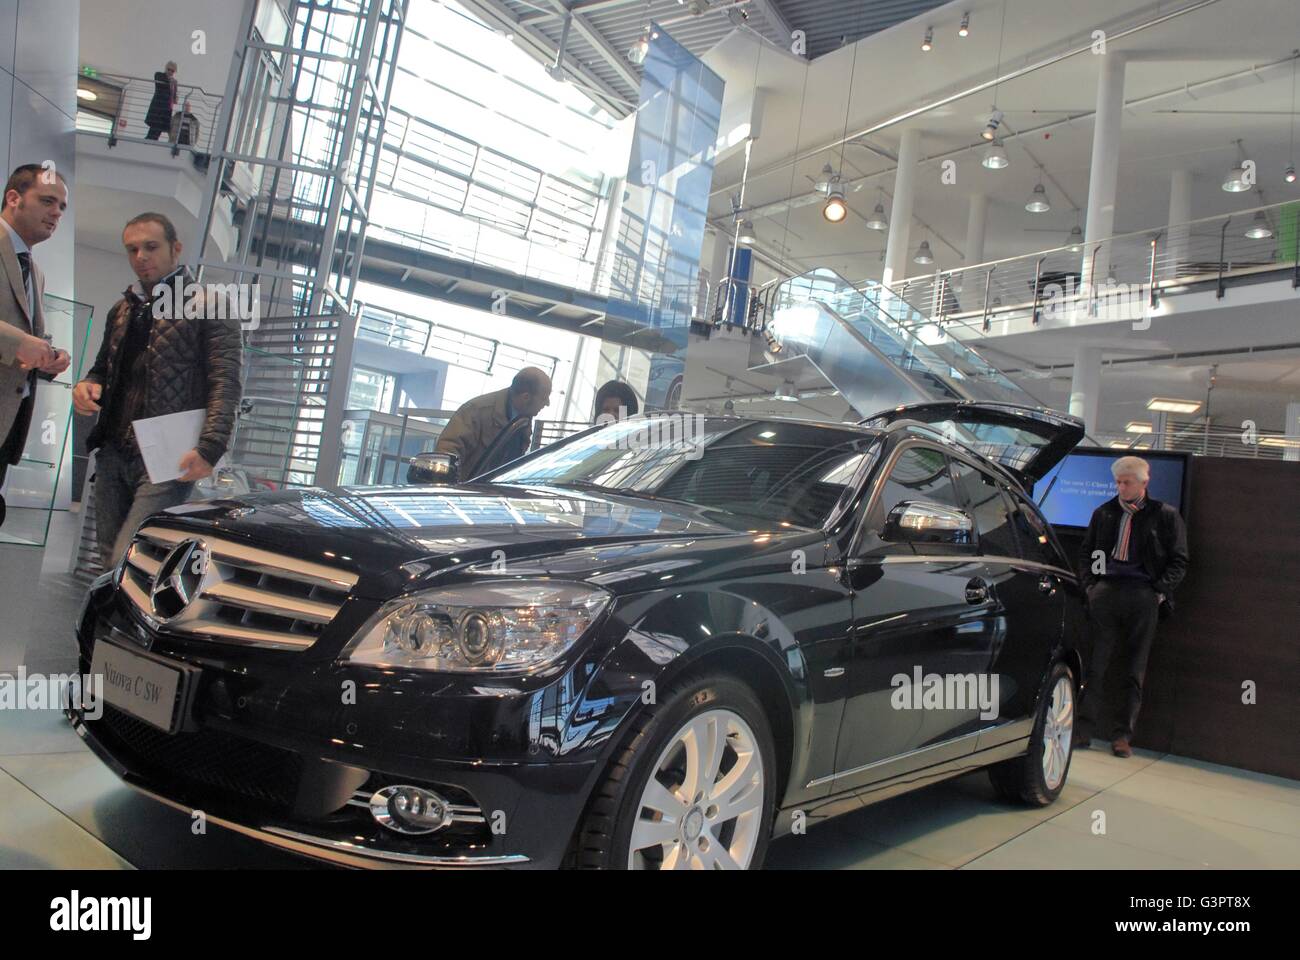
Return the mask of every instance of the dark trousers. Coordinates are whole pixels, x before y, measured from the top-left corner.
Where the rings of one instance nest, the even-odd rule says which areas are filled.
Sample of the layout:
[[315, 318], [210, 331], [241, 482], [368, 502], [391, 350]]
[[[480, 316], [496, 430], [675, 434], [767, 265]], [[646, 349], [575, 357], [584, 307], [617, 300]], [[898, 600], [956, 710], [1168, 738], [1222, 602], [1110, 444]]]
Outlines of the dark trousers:
[[154, 127], [150, 126], [145, 139], [152, 140], [158, 140], [161, 134], [169, 129], [169, 127]]
[[98, 544], [102, 569], [109, 570], [120, 560], [140, 524], [150, 515], [186, 501], [195, 485], [191, 482], [169, 481], [158, 484], [151, 483], [139, 454], [121, 450], [111, 443], [100, 448], [95, 460], [95, 514]]
[[1140, 709], [1146, 669], [1158, 621], [1157, 593], [1144, 581], [1113, 578], [1100, 580], [1089, 592], [1089, 617], [1093, 648], [1092, 662], [1088, 666], [1090, 682], [1081, 706], [1075, 734], [1083, 743], [1090, 739], [1095, 729], [1105, 693], [1108, 666], [1120, 672], [1118, 702], [1113, 703], [1112, 741], [1119, 738], [1131, 739]]

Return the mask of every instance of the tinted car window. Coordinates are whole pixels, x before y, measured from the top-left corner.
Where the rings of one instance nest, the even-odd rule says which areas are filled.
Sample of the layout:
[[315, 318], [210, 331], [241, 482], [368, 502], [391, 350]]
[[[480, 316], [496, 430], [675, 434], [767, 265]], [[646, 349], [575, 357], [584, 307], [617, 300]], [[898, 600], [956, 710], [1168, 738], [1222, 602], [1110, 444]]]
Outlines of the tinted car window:
[[990, 476], [961, 461], [953, 461], [953, 469], [957, 484], [975, 521], [979, 538], [980, 552], [985, 555], [1015, 557], [1020, 555], [1013, 530], [1008, 500], [1002, 491], [1000, 483]]
[[1014, 521], [1022, 554], [1026, 559], [1055, 566], [1066, 566], [1053, 545], [1049, 528], [1041, 515], [1020, 496], [1014, 495], [1015, 504]]
[[775, 421], [743, 421], [690, 416], [670, 418], [635, 418], [618, 422], [546, 448], [524, 462], [507, 466], [486, 478], [492, 482], [583, 488], [650, 495], [720, 509], [743, 516], [807, 527], [818, 527], [825, 521], [879, 441], [874, 435], [817, 425]]

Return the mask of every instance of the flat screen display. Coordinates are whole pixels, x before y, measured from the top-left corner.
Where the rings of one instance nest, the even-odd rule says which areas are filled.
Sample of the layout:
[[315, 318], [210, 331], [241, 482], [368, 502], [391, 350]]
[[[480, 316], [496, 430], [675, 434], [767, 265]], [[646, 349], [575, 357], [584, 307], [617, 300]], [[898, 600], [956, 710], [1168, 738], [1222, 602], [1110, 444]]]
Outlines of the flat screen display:
[[[1110, 467], [1125, 452], [1112, 450], [1094, 450], [1084, 448], [1073, 451], [1037, 483], [1034, 490], [1034, 499], [1041, 504], [1044, 515], [1054, 526], [1086, 528], [1095, 509], [1116, 494]], [[1153, 451], [1135, 451], [1134, 455], [1140, 456], [1150, 464], [1151, 476], [1148, 493], [1157, 500], [1174, 505], [1182, 514], [1186, 455], [1177, 453], [1160, 453]]]

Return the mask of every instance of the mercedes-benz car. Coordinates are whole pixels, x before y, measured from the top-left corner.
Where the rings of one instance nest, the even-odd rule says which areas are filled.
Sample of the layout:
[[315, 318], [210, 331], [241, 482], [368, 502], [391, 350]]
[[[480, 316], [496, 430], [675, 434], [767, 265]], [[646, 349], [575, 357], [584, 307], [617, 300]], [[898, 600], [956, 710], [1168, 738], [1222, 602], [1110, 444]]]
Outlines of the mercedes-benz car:
[[650, 414], [591, 429], [467, 481], [437, 485], [293, 490], [181, 505], [141, 525], [123, 561], [92, 584], [76, 631], [82, 670], [108, 678], [99, 709], [86, 695], [67, 709], [77, 733], [129, 784], [164, 803], [283, 849], [349, 866], [495, 866], [680, 869], [757, 868], [771, 839], [887, 797], [987, 766], [998, 792], [1021, 803], [1050, 804], [1064, 787], [1070, 762], [1073, 709], [1084, 684], [1083, 595], [1052, 530], [1031, 500], [1031, 486], [1081, 439], [1082, 423], [1068, 415], [1011, 406], [949, 402], [898, 408], [858, 424]]

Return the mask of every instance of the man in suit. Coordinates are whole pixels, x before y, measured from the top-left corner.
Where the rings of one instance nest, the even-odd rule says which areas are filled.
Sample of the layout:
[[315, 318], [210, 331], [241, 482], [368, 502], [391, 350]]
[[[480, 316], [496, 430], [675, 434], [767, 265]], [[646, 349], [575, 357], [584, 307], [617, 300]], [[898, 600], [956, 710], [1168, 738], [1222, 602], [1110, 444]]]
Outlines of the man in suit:
[[44, 277], [32, 256], [32, 248], [53, 235], [68, 204], [68, 191], [60, 175], [35, 163], [17, 167], [7, 181], [0, 211], [0, 439], [0, 486], [8, 467], [21, 459], [33, 413], [38, 378], [50, 380], [68, 368], [71, 359], [68, 351], [54, 348], [45, 333], [43, 307]]

